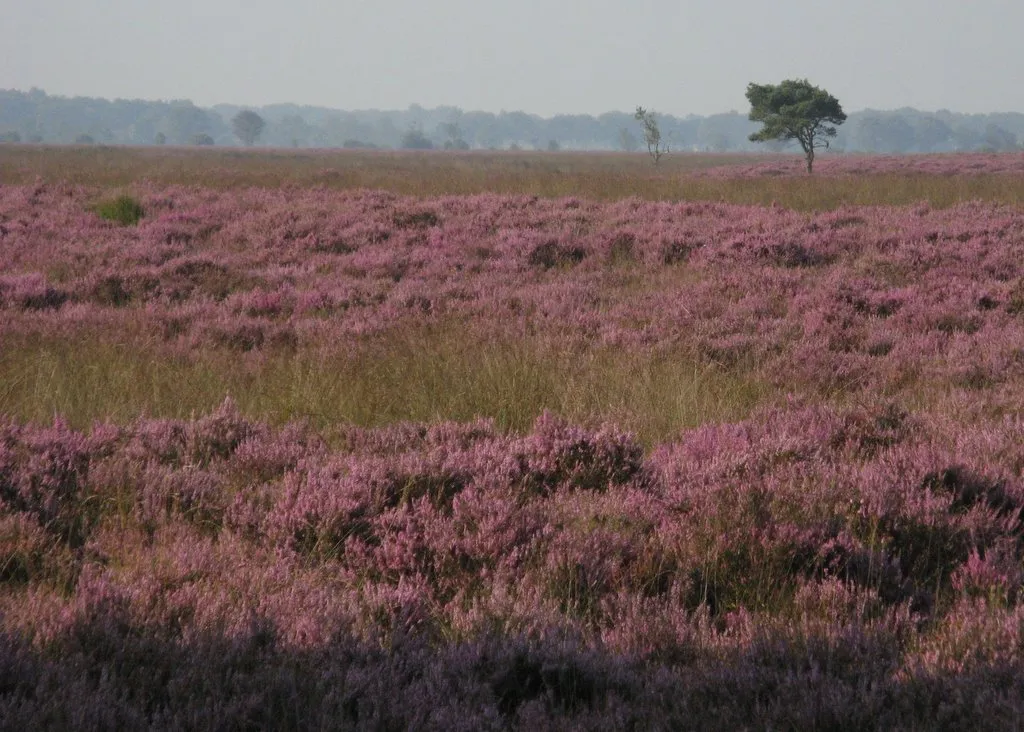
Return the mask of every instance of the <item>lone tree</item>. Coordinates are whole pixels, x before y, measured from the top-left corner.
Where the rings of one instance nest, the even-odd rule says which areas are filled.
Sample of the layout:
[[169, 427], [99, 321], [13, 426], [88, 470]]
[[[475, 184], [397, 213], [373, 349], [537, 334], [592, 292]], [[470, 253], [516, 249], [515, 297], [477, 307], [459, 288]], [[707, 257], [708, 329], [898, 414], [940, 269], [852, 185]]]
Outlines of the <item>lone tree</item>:
[[265, 124], [264, 120], [257, 114], [249, 110], [245, 110], [236, 114], [232, 120], [232, 128], [235, 135], [242, 141], [245, 146], [252, 146], [256, 141], [264, 130]]
[[797, 140], [805, 153], [808, 173], [812, 173], [815, 150], [829, 147], [829, 139], [837, 135], [836, 125], [842, 124], [847, 118], [838, 100], [826, 91], [812, 85], [805, 80], [786, 80], [777, 85], [760, 85], [752, 83], [748, 85], [746, 96], [751, 105], [749, 120], [764, 123], [764, 128], [748, 137], [753, 142], [784, 141]]
[[635, 113], [634, 118], [642, 123], [644, 138], [647, 148], [655, 166], [660, 162], [661, 157], [669, 152], [669, 146], [666, 144], [663, 148], [661, 142], [661, 134], [653, 111], [643, 109], [642, 107], [638, 106]]

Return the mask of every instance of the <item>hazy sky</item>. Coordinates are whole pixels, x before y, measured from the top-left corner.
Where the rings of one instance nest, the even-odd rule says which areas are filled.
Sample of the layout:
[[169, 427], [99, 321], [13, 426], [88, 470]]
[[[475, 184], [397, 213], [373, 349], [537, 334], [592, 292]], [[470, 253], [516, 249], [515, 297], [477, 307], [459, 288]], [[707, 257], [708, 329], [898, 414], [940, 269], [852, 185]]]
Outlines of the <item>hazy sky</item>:
[[155, 99], [191, 99], [203, 107], [224, 101], [246, 105], [291, 102], [349, 109], [457, 106], [467, 110], [521, 110], [542, 115], [630, 110], [638, 104], [676, 115], [746, 110], [745, 85], [803, 76], [837, 96], [847, 111], [908, 106], [969, 112], [1024, 111], [1024, 0], [775, 0], [519, 0], [515, 2], [467, 0], [0, 0], [0, 88], [41, 88], [52, 94]]

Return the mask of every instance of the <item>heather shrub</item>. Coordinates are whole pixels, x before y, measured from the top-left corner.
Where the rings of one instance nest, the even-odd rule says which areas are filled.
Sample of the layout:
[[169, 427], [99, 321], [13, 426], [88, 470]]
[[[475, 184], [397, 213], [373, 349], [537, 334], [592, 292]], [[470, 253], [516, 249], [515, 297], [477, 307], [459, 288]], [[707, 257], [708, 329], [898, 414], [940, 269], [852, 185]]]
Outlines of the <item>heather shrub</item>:
[[981, 598], [994, 607], [1007, 607], [1015, 604], [1024, 578], [1017, 556], [1018, 548], [1011, 542], [1003, 541], [996, 545], [989, 547], [984, 551], [972, 550], [968, 558], [951, 574], [951, 587], [966, 597]]
[[674, 265], [685, 263], [688, 259], [690, 255], [699, 245], [695, 243], [674, 240], [663, 243], [660, 253], [660, 259], [663, 265]]
[[562, 244], [557, 241], [548, 241], [537, 245], [530, 251], [527, 260], [530, 265], [546, 270], [558, 267], [569, 267], [582, 261], [586, 256], [586, 251], [579, 247]]
[[532, 434], [522, 444], [527, 472], [524, 476], [524, 484], [529, 490], [545, 492], [562, 488], [603, 491], [612, 485], [624, 485], [640, 475], [642, 468], [643, 450], [632, 435], [607, 426], [597, 431], [589, 431], [574, 426], [546, 412], [536, 420]]
[[0, 584], [24, 584], [45, 579], [50, 565], [58, 552], [54, 541], [32, 516], [22, 513], [5, 513], [0, 513]]
[[441, 224], [441, 220], [435, 212], [427, 210], [420, 211], [399, 211], [394, 214], [393, 218], [393, 222], [396, 227], [400, 229], [420, 229], [434, 227]]
[[145, 462], [152, 461], [165, 465], [180, 467], [186, 458], [189, 439], [188, 424], [180, 420], [164, 420], [138, 419], [132, 427], [126, 451], [129, 457]]
[[1018, 315], [1024, 314], [1024, 278], [1018, 280], [1010, 294], [1006, 304], [1006, 309], [1009, 314]]
[[214, 461], [225, 460], [231, 457], [239, 446], [256, 431], [252, 423], [241, 415], [236, 403], [228, 396], [218, 409], [206, 416], [192, 422], [186, 434], [186, 454], [191, 464], [206, 466]]
[[43, 275], [36, 273], [21, 275], [8, 275], [0, 276], [0, 305], [12, 306], [28, 311], [42, 311], [59, 309], [68, 299], [68, 293], [61, 289], [53, 287]]
[[[246, 490], [237, 491], [224, 510], [224, 527], [242, 538], [254, 543], [261, 542], [274, 531], [274, 527], [268, 525], [268, 517], [279, 502], [281, 487], [264, 484], [249, 485]], [[316, 543], [316, 538], [311, 527], [292, 524], [291, 548], [301, 553], [312, 553]]]
[[301, 474], [290, 474], [286, 476], [282, 494], [267, 518], [269, 524], [268, 535], [300, 554], [326, 558], [337, 557], [344, 549], [345, 544], [351, 537], [375, 541], [372, 522], [373, 514], [369, 487], [363, 485], [359, 479], [345, 481], [343, 477], [345, 470], [344, 465], [329, 465], [323, 468]]
[[123, 226], [134, 226], [141, 220], [145, 213], [143, 206], [138, 200], [126, 194], [100, 202], [94, 205], [94, 212], [103, 219], [117, 223]]
[[210, 472], [196, 469], [174, 470], [155, 466], [145, 470], [139, 477], [137, 485], [137, 502], [136, 515], [141, 525], [151, 532], [172, 517], [182, 517], [208, 534], [216, 534], [222, 526], [228, 500], [227, 492], [220, 477]]
[[326, 446], [321, 438], [313, 432], [307, 423], [289, 423], [278, 434], [262, 429], [253, 429], [236, 446], [230, 456], [229, 470], [232, 480], [241, 486], [250, 486], [279, 479], [299, 465], [303, 458], [324, 454]]
[[539, 701], [551, 712], [570, 714], [598, 704], [609, 692], [609, 679], [603, 670], [593, 668], [586, 658], [580, 658], [570, 653], [552, 658], [542, 651], [525, 646], [501, 649], [499, 657], [481, 659], [480, 668], [492, 689], [498, 710], [505, 718], [514, 718], [523, 705]]
[[566, 532], [555, 538], [548, 548], [543, 572], [546, 580], [545, 594], [556, 603], [560, 613], [588, 624], [600, 622], [604, 613], [603, 604], [626, 584], [639, 542], [635, 537], [624, 536], [618, 532], [597, 528], [582, 537]]
[[637, 260], [637, 248], [634, 234], [624, 232], [614, 236], [608, 245], [607, 256], [608, 263], [613, 266], [620, 266], [633, 263]]
[[101, 279], [94, 287], [91, 294], [93, 300], [99, 304], [110, 307], [123, 307], [130, 303], [132, 297], [132, 293], [121, 276], [112, 275]]
[[87, 480], [90, 458], [90, 444], [84, 436], [69, 429], [67, 425], [58, 420], [48, 429], [22, 431], [15, 427], [8, 427], [0, 435], [6, 442], [16, 444], [16, 449], [9, 448], [3, 456], [5, 465], [4, 474], [0, 475], [0, 501], [12, 510], [32, 516], [47, 532], [73, 547], [81, 546], [96, 516], [93, 507], [88, 503], [89, 493]]
[[161, 275], [160, 291], [163, 296], [173, 301], [183, 301], [189, 299], [194, 293], [221, 301], [234, 291], [252, 285], [246, 278], [234, 272], [223, 264], [199, 258], [188, 258], [183, 261], [170, 262], [166, 265]]

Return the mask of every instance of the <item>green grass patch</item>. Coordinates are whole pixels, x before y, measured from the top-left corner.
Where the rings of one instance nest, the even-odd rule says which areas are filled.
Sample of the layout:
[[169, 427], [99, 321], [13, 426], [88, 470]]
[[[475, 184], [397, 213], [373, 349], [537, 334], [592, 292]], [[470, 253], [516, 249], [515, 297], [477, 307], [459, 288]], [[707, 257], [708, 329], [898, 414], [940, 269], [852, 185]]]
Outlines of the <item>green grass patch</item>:
[[121, 195], [114, 198], [102, 201], [95, 205], [94, 210], [97, 215], [104, 219], [118, 223], [124, 226], [136, 225], [145, 214], [144, 208], [138, 200], [128, 195]]

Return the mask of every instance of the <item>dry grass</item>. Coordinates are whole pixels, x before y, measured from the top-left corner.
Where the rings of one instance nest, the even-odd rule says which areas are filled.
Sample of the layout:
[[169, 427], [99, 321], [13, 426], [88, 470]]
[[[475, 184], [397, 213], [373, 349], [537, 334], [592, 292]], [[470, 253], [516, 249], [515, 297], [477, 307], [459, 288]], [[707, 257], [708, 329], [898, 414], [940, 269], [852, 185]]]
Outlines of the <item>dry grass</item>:
[[82, 334], [73, 341], [25, 341], [0, 350], [0, 413], [15, 419], [46, 423], [59, 415], [81, 429], [100, 419], [124, 423], [141, 416], [182, 417], [209, 412], [230, 395], [244, 414], [278, 423], [305, 417], [322, 429], [339, 424], [378, 426], [405, 420], [424, 422], [492, 417], [501, 429], [526, 430], [545, 409], [584, 424], [609, 420], [634, 431], [649, 445], [659, 443], [688, 428], [705, 423], [741, 419], [766, 398], [767, 388], [746, 375], [697, 364], [692, 358], [628, 354], [607, 349], [572, 351], [530, 341], [479, 341], [453, 330], [404, 330], [366, 341], [342, 353], [270, 353], [240, 364], [237, 353], [209, 352], [186, 358], [168, 356], [161, 348]]
[[222, 188], [248, 187], [321, 186], [337, 189], [370, 188], [423, 196], [493, 192], [551, 197], [576, 196], [605, 201], [635, 196], [650, 200], [708, 200], [763, 205], [775, 203], [802, 210], [827, 210], [843, 205], [900, 205], [924, 201], [941, 208], [969, 199], [1015, 204], [1024, 203], [1024, 178], [1007, 175], [946, 176], [913, 174], [865, 175], [833, 178], [801, 175], [754, 179], [701, 178], [686, 175], [703, 169], [778, 159], [767, 155], [716, 154], [672, 154], [655, 169], [646, 155], [617, 153], [467, 152], [232, 150], [223, 149], [92, 147], [0, 146], [0, 183], [29, 183], [39, 178], [107, 188], [127, 186], [141, 181]]

